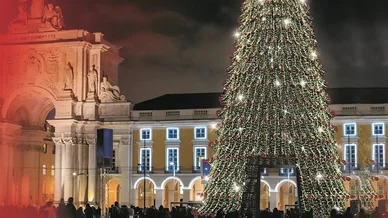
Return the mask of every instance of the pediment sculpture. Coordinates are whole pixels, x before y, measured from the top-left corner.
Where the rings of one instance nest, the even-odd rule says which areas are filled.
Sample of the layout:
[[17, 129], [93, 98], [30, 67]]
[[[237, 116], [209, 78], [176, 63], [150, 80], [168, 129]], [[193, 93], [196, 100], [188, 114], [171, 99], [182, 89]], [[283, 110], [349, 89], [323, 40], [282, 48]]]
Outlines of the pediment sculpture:
[[99, 98], [102, 103], [111, 102], [122, 102], [126, 101], [126, 97], [125, 96], [120, 94], [120, 90], [118, 86], [113, 85], [108, 81], [107, 77], [104, 76], [102, 81], [101, 84], [100, 89]]
[[20, 33], [41, 32], [45, 32], [56, 31], [61, 30], [64, 26], [64, 21], [61, 8], [52, 4], [45, 5], [43, 0], [33, 0], [29, 1], [25, 0], [19, 0], [18, 11], [18, 16], [13, 20], [9, 23], [8, 28], [10, 33]]

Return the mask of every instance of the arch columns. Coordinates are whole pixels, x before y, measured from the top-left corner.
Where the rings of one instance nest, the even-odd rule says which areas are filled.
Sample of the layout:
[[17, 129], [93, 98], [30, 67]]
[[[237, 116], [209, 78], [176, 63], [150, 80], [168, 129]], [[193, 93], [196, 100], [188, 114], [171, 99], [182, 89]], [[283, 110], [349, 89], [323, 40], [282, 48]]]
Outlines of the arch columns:
[[128, 158], [130, 151], [129, 153], [130, 145], [129, 147], [130, 140], [129, 142], [129, 137], [123, 137], [120, 141], [119, 152], [119, 160], [121, 160], [120, 164], [121, 170], [121, 177], [119, 178], [120, 188], [120, 200], [122, 205], [130, 205], [130, 195], [131, 195], [130, 191], [131, 189], [129, 180], [132, 176], [132, 172], [130, 166], [130, 158]]
[[163, 205], [163, 189], [156, 189], [155, 202], [155, 207], [157, 208], [161, 205]]
[[[278, 201], [278, 192], [275, 190], [270, 190], [270, 202], [269, 209], [272, 210], [276, 207], [277, 207]], [[279, 208], [277, 209], [281, 210], [283, 209]]]
[[13, 204], [15, 199], [13, 196], [17, 193], [12, 193], [15, 189], [16, 185], [14, 177], [12, 170], [14, 166], [13, 161], [14, 153], [14, 149], [17, 144], [17, 138], [20, 133], [21, 126], [19, 126], [7, 123], [0, 123], [0, 167], [0, 175], [2, 175], [2, 179], [0, 181], [0, 205], [9, 204]]
[[186, 202], [190, 201], [190, 195], [191, 189], [188, 189], [184, 188], [183, 191], [183, 201]]
[[96, 195], [97, 191], [96, 186], [97, 177], [96, 174], [97, 170], [96, 155], [96, 137], [95, 135], [91, 135], [86, 138], [88, 146], [89, 144], [88, 167], [88, 202], [93, 205], [96, 201]]
[[55, 144], [55, 167], [54, 172], [55, 176], [54, 193], [54, 201], [57, 205], [59, 202], [63, 195], [62, 176], [62, 151], [63, 143], [61, 138], [57, 137], [53, 137], [53, 141]]

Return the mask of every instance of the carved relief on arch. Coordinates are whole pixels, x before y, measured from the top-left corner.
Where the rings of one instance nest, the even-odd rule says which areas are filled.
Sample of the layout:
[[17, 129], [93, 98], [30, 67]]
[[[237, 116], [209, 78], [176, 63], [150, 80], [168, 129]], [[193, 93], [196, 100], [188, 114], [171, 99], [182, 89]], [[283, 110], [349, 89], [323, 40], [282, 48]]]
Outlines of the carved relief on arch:
[[59, 79], [58, 77], [60, 66], [60, 61], [62, 54], [59, 49], [55, 49], [39, 51], [35, 49], [28, 49], [27, 53], [23, 57], [20, 64], [21, 67], [20, 72], [20, 76], [19, 80], [20, 82], [16, 87], [23, 87], [25, 83], [32, 83], [46, 87], [52, 91], [56, 93], [56, 87]]

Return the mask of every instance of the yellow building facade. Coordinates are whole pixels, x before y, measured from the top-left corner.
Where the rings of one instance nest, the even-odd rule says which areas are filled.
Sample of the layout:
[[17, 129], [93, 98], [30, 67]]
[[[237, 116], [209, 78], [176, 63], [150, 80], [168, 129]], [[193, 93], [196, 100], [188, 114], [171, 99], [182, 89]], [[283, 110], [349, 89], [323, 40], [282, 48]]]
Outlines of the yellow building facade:
[[[128, 154], [122, 154], [123, 149], [118, 149], [118, 145], [114, 142], [114, 156], [112, 169], [106, 170], [104, 187], [98, 187], [98, 190], [105, 190], [105, 205], [109, 206], [116, 201], [141, 207], [150, 205], [170, 207], [181, 200], [186, 201], [200, 202], [201, 198], [197, 193], [203, 193], [205, 178], [201, 178], [200, 169], [200, 160], [211, 158], [213, 154], [212, 148], [208, 146], [209, 142], [214, 141], [217, 137], [214, 130], [219, 122], [216, 113], [220, 106], [213, 102], [218, 101], [218, 93], [204, 94], [195, 97], [184, 95], [166, 95], [155, 100], [168, 97], [177, 101], [170, 100], [162, 103], [154, 104], [155, 99], [137, 104], [131, 112], [131, 122], [125, 122], [128, 127], [129, 142]], [[329, 107], [336, 112], [336, 117], [330, 122], [338, 128], [335, 137], [338, 147], [339, 158], [344, 160], [348, 163], [340, 168], [343, 173], [353, 179], [349, 182], [345, 182], [345, 186], [350, 195], [357, 199], [359, 182], [358, 173], [366, 169], [380, 179], [373, 182], [373, 186], [382, 199], [386, 199], [388, 188], [386, 154], [388, 119], [385, 110], [386, 105], [381, 103], [369, 104], [341, 104], [337, 101]], [[283, 210], [297, 202], [296, 181], [293, 169], [265, 169], [262, 175], [260, 208], [272, 208], [276, 207]], [[54, 190], [54, 144], [48, 139], [40, 154], [39, 168], [40, 174], [39, 181], [42, 203], [53, 198]], [[129, 179], [123, 178], [123, 172], [129, 170]], [[129, 197], [129, 202], [121, 200]], [[378, 206], [378, 198], [374, 203]], [[174, 102], [172, 106], [167, 102]], [[203, 102], [194, 99], [202, 99]], [[129, 186], [129, 190], [123, 186]]]
[[[146, 102], [146, 107], [141, 102], [132, 112], [133, 125], [131, 129], [132, 141], [132, 156], [131, 160], [132, 170], [132, 187], [131, 200], [132, 204], [142, 207], [145, 201], [146, 206], [159, 206], [172, 207], [171, 202], [177, 202], [181, 199], [185, 201], [202, 201], [197, 194], [202, 192], [205, 186], [202, 182], [196, 161], [201, 154], [206, 158], [211, 158], [213, 151], [207, 144], [217, 138], [213, 130], [219, 121], [216, 116], [216, 112], [220, 107], [205, 107], [199, 103], [197, 108], [190, 103], [190, 107], [183, 103], [170, 109], [168, 103], [160, 103], [161, 98], [168, 98], [163, 96]], [[372, 182], [375, 190], [385, 200], [387, 196], [387, 187], [386, 149], [387, 121], [383, 111], [384, 105], [378, 104], [334, 104], [329, 107], [336, 112], [336, 117], [330, 122], [338, 128], [335, 137], [338, 145], [339, 157], [348, 163], [341, 167], [341, 171], [353, 179], [349, 182], [345, 182], [345, 186], [349, 194], [353, 196], [353, 200], [357, 199], [358, 183], [358, 172], [368, 170], [380, 180]], [[262, 173], [261, 196], [261, 209], [276, 207], [283, 210], [290, 205], [294, 205], [297, 200], [296, 181], [293, 169], [267, 169]], [[212, 98], [216, 101], [215, 93], [209, 94], [204, 93], [196, 97], [205, 99]], [[202, 127], [206, 133], [203, 138], [197, 139]], [[185, 94], [180, 95], [170, 95], [169, 98], [182, 99]], [[159, 101], [159, 106], [150, 106], [150, 101]], [[147, 170], [144, 181], [144, 166]], [[374, 203], [378, 206], [378, 198]]]

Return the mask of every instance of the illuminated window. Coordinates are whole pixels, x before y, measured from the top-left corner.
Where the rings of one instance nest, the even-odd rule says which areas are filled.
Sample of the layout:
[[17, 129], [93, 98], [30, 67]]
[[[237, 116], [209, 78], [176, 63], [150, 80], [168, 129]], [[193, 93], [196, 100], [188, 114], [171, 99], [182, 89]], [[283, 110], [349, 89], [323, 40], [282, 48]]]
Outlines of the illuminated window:
[[207, 153], [207, 148], [205, 147], [196, 147], [194, 153], [194, 167], [199, 168], [200, 164], [200, 162], [202, 159], [206, 159]]
[[45, 153], [46, 154], [48, 149], [47, 148], [47, 144], [43, 144], [43, 153]]
[[179, 149], [177, 148], [167, 148], [167, 161], [166, 166], [167, 164], [167, 169], [169, 172], [178, 171], [179, 167]]
[[344, 136], [355, 136], [356, 134], [356, 124], [354, 123], [347, 123], [343, 125], [344, 127]]
[[43, 175], [46, 175], [47, 171], [47, 166], [45, 165], [43, 165], [43, 172], [42, 170]]
[[355, 167], [357, 166], [357, 149], [356, 144], [345, 144], [344, 147], [344, 160], [347, 162], [348, 166]]
[[152, 165], [152, 153], [151, 148], [141, 148], [140, 151], [140, 157], [141, 155], [140, 162], [140, 166], [141, 164], [139, 171], [143, 172], [144, 166], [146, 170], [147, 171], [151, 171]]
[[372, 123], [372, 128], [373, 134], [374, 136], [378, 136], [385, 135], [385, 132], [384, 123], [374, 123], [373, 125]]
[[179, 138], [179, 129], [177, 128], [167, 128], [166, 135], [167, 133], [167, 139], [170, 140], [178, 140]]
[[146, 129], [141, 129], [140, 132], [140, 139], [143, 140], [151, 140], [152, 136], [152, 132], [150, 128], [144, 128]]
[[195, 137], [195, 139], [206, 139], [207, 137], [206, 131], [207, 131], [206, 127], [195, 127], [194, 131]]
[[383, 167], [384, 167], [385, 159], [385, 145], [383, 144], [373, 144], [373, 152], [372, 150], [373, 155], [373, 159], [375, 163], [375, 168], [376, 166]]
[[54, 176], [55, 174], [55, 168], [52, 164], [51, 169], [51, 175]]

